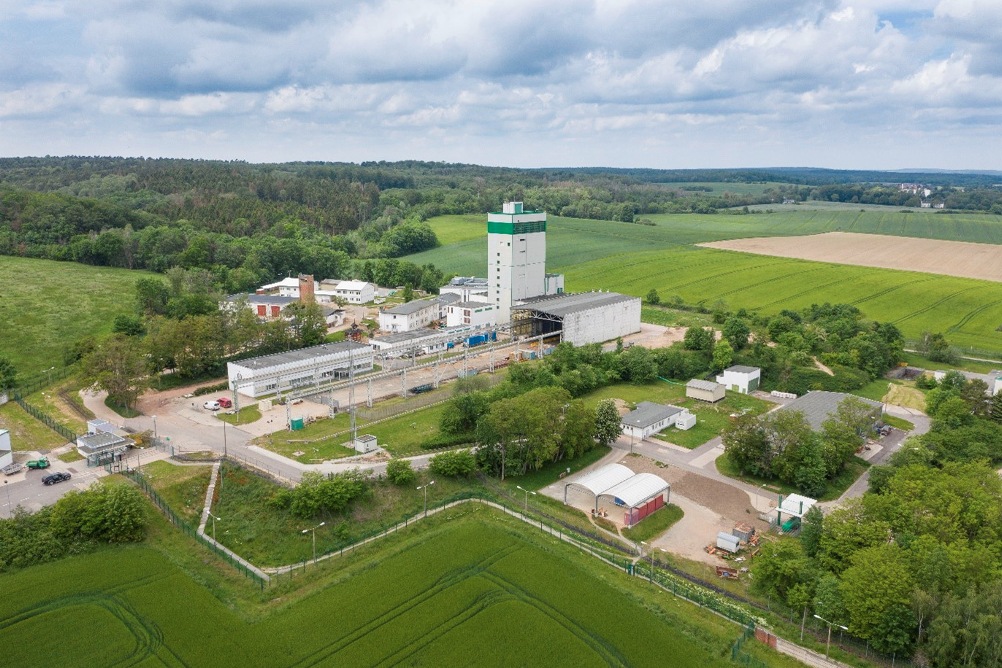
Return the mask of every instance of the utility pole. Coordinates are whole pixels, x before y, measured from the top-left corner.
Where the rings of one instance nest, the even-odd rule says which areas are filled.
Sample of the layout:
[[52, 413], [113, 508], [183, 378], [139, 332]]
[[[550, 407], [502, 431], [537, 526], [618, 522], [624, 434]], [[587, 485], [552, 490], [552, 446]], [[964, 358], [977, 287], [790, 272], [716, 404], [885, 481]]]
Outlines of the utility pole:
[[820, 620], [828, 625], [828, 629], [826, 651], [826, 659], [829, 658], [830, 652], [831, 631], [833, 626], [836, 626], [845, 631], [848, 631], [848, 627], [831, 622], [820, 616], [814, 613], [814, 617]]
[[303, 534], [312, 531], [313, 537], [313, 560], [316, 564], [316, 537], [315, 533], [316, 529], [324, 526], [326, 522], [321, 522], [320, 524], [310, 529], [304, 529], [300, 532]]
[[417, 487], [418, 490], [424, 490], [424, 516], [427, 517], [427, 488], [436, 482], [433, 480], [428, 483], [422, 486]]

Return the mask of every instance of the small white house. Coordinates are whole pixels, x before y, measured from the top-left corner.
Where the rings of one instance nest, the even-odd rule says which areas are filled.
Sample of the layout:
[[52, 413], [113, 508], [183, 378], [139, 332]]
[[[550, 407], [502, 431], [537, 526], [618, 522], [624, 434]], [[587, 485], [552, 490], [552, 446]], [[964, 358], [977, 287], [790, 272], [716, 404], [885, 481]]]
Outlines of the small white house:
[[271, 292], [277, 291], [278, 295], [286, 297], [292, 297], [298, 299], [300, 295], [300, 280], [296, 277], [287, 277], [280, 281], [262, 286], [258, 289], [258, 293]]
[[463, 301], [447, 306], [446, 323], [447, 327], [456, 327], [467, 325], [478, 327], [489, 327], [497, 324], [497, 311], [494, 305], [488, 303]]
[[425, 299], [412, 301], [381, 310], [379, 314], [379, 329], [388, 332], [404, 332], [428, 326], [433, 321], [439, 319], [440, 305], [437, 299]]
[[0, 469], [13, 463], [12, 446], [9, 431], [5, 429], [0, 429]]
[[679, 419], [687, 420], [690, 415], [685, 409], [670, 405], [663, 405], [645, 401], [638, 404], [636, 409], [622, 416], [621, 421], [623, 433], [632, 437], [643, 440], [654, 434], [658, 433], [671, 426], [675, 426]]
[[761, 370], [756, 367], [737, 365], [724, 369], [721, 375], [716, 376], [717, 382], [723, 384], [727, 389], [744, 394], [748, 394], [758, 388], [760, 383]]

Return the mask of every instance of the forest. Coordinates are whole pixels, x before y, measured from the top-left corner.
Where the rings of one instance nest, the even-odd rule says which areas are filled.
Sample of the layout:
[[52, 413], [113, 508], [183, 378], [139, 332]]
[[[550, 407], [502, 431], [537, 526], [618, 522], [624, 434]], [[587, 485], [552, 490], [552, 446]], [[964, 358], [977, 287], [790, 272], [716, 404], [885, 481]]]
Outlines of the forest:
[[[1002, 190], [984, 187], [991, 179], [988, 175], [860, 173], [825, 170], [724, 170], [518, 169], [424, 162], [250, 164], [245, 162], [101, 157], [0, 158], [0, 254], [165, 272], [173, 266], [211, 271], [224, 292], [238, 292], [299, 271], [326, 278], [368, 277], [376, 265], [370, 262], [403, 256], [438, 246], [435, 234], [423, 221], [442, 214], [485, 214], [511, 198], [561, 216], [643, 223], [645, 214], [744, 213], [740, 207], [779, 202], [786, 198], [917, 206], [918, 197], [896, 189], [897, 180], [922, 180], [937, 187], [932, 199], [956, 209], [1002, 212]], [[433, 267], [404, 267], [393, 284], [433, 290], [441, 282]], [[722, 187], [686, 186], [684, 182], [699, 179], [736, 183], [782, 182], [790, 185], [765, 185], [759, 194], [735, 194]], [[842, 180], [848, 174], [882, 180], [862, 183]]]

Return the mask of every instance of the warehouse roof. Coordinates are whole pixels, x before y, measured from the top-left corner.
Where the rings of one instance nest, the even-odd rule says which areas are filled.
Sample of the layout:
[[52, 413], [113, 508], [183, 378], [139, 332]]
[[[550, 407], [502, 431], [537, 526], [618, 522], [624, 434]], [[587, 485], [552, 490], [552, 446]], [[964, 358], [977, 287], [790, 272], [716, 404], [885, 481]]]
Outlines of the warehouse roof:
[[440, 336], [446, 333], [441, 330], [435, 330], [427, 328], [419, 328], [411, 331], [397, 332], [391, 333], [370, 339], [371, 343], [393, 344], [422, 339], [434, 336]]
[[252, 358], [230, 363], [234, 365], [258, 371], [281, 365], [298, 362], [306, 362], [320, 357], [342, 353], [352, 349], [358, 352], [365, 352], [372, 353], [372, 349], [369, 345], [348, 341], [326, 344], [295, 350]]
[[635, 507], [670, 489], [670, 485], [658, 476], [650, 473], [639, 473], [602, 492], [599, 496], [610, 496], [621, 501], [629, 508]]
[[760, 369], [756, 367], [740, 365], [735, 365], [723, 370], [726, 372], [731, 372], [748, 374], [760, 371]]
[[384, 309], [382, 312], [397, 315], [409, 315], [417, 312], [437, 305], [436, 299], [425, 299], [423, 300], [415, 300]]
[[272, 283], [267, 285], [261, 286], [260, 290], [268, 290], [277, 289], [283, 287], [293, 287], [298, 288], [300, 284], [298, 278], [291, 277], [287, 277], [278, 282]]
[[338, 282], [335, 287], [335, 290], [346, 290], [359, 291], [364, 289], [369, 284], [365, 281], [349, 280]]
[[585, 293], [566, 293], [561, 295], [540, 297], [525, 300], [519, 305], [514, 306], [512, 310], [523, 309], [529, 309], [541, 312], [556, 317], [563, 317], [572, 313], [586, 311], [618, 303], [638, 300], [638, 298], [613, 292], [587, 292]]
[[444, 305], [448, 305], [457, 302], [461, 301], [461, 296], [457, 294], [453, 293], [447, 293], [437, 297], [436, 300]]
[[697, 389], [709, 391], [714, 391], [723, 385], [713, 381], [698, 379], [692, 379], [686, 383], [687, 387], [691, 387]]
[[486, 307], [493, 308], [492, 304], [484, 302], [468, 301], [453, 304], [451, 305], [459, 308], [472, 309], [477, 309]]
[[820, 431], [825, 421], [835, 414], [839, 403], [848, 397], [852, 396], [867, 404], [871, 405], [874, 409], [882, 409], [883, 405], [879, 402], [844, 393], [824, 391], [811, 391], [781, 408], [781, 410], [791, 410], [802, 411], [813, 430]]
[[621, 418], [622, 423], [629, 426], [639, 428], [645, 428], [683, 411], [681, 408], [675, 406], [658, 404], [644, 401], [637, 404], [637, 408]]
[[261, 294], [246, 294], [238, 293], [228, 297], [226, 301], [235, 302], [245, 296], [249, 304], [263, 304], [286, 305], [290, 303], [299, 301], [298, 297], [284, 296], [275, 294], [271, 295]]

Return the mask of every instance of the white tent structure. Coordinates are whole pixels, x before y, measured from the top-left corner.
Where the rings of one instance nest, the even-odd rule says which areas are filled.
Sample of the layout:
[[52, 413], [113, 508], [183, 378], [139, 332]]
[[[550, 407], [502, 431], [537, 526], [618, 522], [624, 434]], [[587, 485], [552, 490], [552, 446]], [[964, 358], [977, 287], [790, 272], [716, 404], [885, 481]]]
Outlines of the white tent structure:
[[658, 476], [648, 473], [638, 473], [595, 496], [603, 496], [612, 497], [617, 504], [632, 508], [642, 505], [653, 498], [662, 494], [666, 491], [670, 492], [670, 485]]
[[576, 481], [565, 484], [565, 495], [564, 502], [567, 503], [567, 492], [570, 487], [577, 487], [591, 493], [595, 498], [595, 508], [598, 509], [598, 498], [602, 493], [634, 476], [633, 471], [620, 464], [612, 463], [588, 473]]
[[628, 509], [623, 522], [630, 527], [655, 510], [667, 504], [670, 493], [670, 485], [658, 476], [648, 473], [635, 474], [628, 468], [620, 464], [609, 464], [584, 475], [577, 480], [565, 484], [564, 502], [567, 503], [567, 492], [572, 487], [581, 489], [593, 494], [595, 501], [595, 510], [597, 512], [601, 496], [611, 498], [614, 503]]

